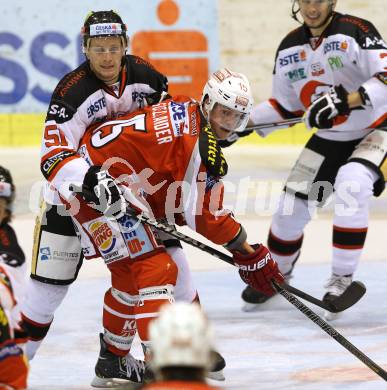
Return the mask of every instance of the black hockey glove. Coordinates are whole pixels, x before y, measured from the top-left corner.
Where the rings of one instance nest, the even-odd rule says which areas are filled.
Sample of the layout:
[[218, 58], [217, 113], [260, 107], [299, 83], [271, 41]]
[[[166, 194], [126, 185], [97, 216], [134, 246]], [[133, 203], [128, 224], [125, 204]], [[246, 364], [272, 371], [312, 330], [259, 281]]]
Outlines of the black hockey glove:
[[327, 93], [313, 102], [309, 107], [306, 113], [305, 122], [307, 128], [311, 129], [314, 127], [320, 129], [328, 129], [334, 126], [334, 118], [340, 115], [349, 115], [351, 110], [348, 104], [348, 93], [342, 85], [331, 87]]
[[91, 206], [108, 217], [120, 218], [125, 213], [126, 207], [126, 202], [122, 192], [113, 179], [106, 170], [101, 170], [101, 166], [91, 166], [85, 176], [82, 187], [82, 193], [81, 195], [85, 201], [91, 204]]

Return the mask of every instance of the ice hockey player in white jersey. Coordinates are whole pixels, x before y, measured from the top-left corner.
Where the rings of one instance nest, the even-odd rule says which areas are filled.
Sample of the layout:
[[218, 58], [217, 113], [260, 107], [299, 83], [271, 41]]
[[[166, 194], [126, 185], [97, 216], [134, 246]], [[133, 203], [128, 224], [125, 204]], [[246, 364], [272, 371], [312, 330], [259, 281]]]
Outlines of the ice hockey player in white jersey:
[[[369, 201], [372, 196], [377, 197], [384, 191], [387, 174], [386, 150], [387, 146], [387, 45], [377, 30], [369, 21], [353, 16], [335, 12], [337, 0], [294, 0], [292, 12], [296, 20], [300, 14], [303, 20], [302, 26], [290, 32], [282, 41], [277, 51], [273, 76], [272, 97], [256, 106], [252, 111], [250, 125], [276, 122], [304, 115], [307, 128], [317, 128], [317, 132], [310, 138], [290, 173], [281, 197], [279, 208], [273, 217], [268, 239], [268, 246], [284, 274], [290, 277], [301, 250], [304, 229], [311, 219], [316, 206], [321, 206], [334, 191], [334, 206], [332, 257], [332, 273], [326, 285], [325, 300], [333, 299], [342, 293], [351, 282], [359, 261], [367, 234]], [[269, 298], [247, 287], [241, 295], [248, 304], [260, 304]], [[287, 200], [295, 203], [291, 213], [285, 212]], [[260, 136], [267, 136], [273, 129], [259, 131]], [[326, 313], [327, 319], [333, 318]]]

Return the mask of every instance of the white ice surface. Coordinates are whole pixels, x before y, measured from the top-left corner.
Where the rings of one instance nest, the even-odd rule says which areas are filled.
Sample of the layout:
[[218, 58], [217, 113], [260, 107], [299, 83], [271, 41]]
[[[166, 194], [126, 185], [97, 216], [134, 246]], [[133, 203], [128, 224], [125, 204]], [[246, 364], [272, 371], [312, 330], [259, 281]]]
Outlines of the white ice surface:
[[[216, 330], [216, 345], [227, 361], [225, 372], [226, 380], [220, 387], [228, 389], [250, 389], [254, 390], [295, 389], [325, 390], [330, 389], [384, 389], [386, 383], [279, 295], [265, 304], [257, 312], [247, 313], [241, 311], [242, 301], [239, 295], [243, 287], [234, 269], [229, 269], [210, 271], [195, 271], [194, 276], [200, 293], [201, 301]], [[99, 351], [98, 334], [101, 328], [102, 300], [104, 292], [108, 287], [108, 277], [83, 278], [73, 285], [65, 301], [58, 311], [53, 326], [35, 359], [31, 363], [30, 390], [77, 390], [90, 389], [89, 383], [93, 376], [93, 368]], [[382, 262], [366, 262], [356, 276], [367, 284], [369, 290], [358, 304], [344, 313], [341, 318], [332, 323], [337, 330], [377, 363], [387, 369], [387, 333], [385, 289], [385, 276], [387, 265]], [[322, 285], [327, 274], [327, 264], [299, 264], [292, 284], [319, 298], [323, 293]], [[136, 341], [134, 352], [135, 356], [141, 357], [139, 345]], [[319, 315], [323, 310], [309, 305]]]
[[[287, 389], [328, 390], [332, 389], [349, 390], [387, 389], [387, 385], [362, 363], [280, 296], [265, 304], [256, 313], [241, 312], [242, 302], [240, 295], [243, 285], [232, 267], [193, 248], [186, 249], [203, 305], [215, 328], [217, 347], [227, 360], [226, 381], [219, 385], [224, 388], [260, 390]], [[109, 286], [109, 275], [102, 261], [97, 260], [84, 264], [77, 280], [57, 312], [51, 330], [31, 365], [29, 390], [80, 390], [89, 389], [99, 349], [98, 334], [101, 330], [102, 304], [104, 292]], [[382, 197], [372, 201], [369, 233], [356, 278], [366, 283], [367, 292], [363, 299], [332, 324], [338, 331], [372, 359], [387, 370], [387, 321], [386, 278], [387, 270], [385, 242], [387, 222], [387, 190]], [[323, 296], [323, 284], [330, 274], [331, 210], [328, 206], [306, 229], [302, 255], [295, 271], [293, 285], [317, 297]], [[236, 147], [226, 152], [230, 167], [227, 179], [241, 187], [246, 176], [254, 183], [265, 181], [283, 181], [292, 163], [296, 158], [300, 148], [253, 148], [240, 150]], [[29, 260], [32, 247], [33, 217], [28, 206], [31, 188], [40, 179], [38, 149], [0, 149], [1, 164], [11, 169], [17, 186], [16, 217], [13, 224]], [[270, 223], [270, 215], [265, 211], [257, 215], [254, 211], [256, 199], [264, 199], [266, 195], [258, 194], [253, 188], [246, 198], [246, 207], [239, 205], [244, 214], [236, 213], [248, 232], [250, 242], [265, 241]], [[244, 194], [239, 191], [226, 194], [226, 203], [238, 205]], [[136, 356], [142, 357], [137, 339], [133, 351]], [[281, 189], [279, 185], [271, 194], [278, 196]], [[323, 310], [308, 304], [319, 315]]]

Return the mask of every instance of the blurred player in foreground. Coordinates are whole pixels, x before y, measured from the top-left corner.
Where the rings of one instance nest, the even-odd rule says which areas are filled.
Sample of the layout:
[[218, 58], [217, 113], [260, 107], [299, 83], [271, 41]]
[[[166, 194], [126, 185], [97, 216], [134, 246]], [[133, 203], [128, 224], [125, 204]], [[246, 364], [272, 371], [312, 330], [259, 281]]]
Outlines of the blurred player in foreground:
[[22, 297], [25, 281], [25, 257], [23, 252], [18, 243], [16, 235], [13, 229], [9, 224], [12, 217], [12, 206], [15, 196], [15, 188], [10, 171], [0, 165], [0, 390], [19, 390], [27, 388], [28, 363], [23, 350], [23, 346], [26, 341], [26, 336], [19, 325], [21, 318], [18, 303]]
[[161, 308], [159, 317], [150, 324], [150, 339], [152, 343], [152, 357], [150, 362], [156, 375], [156, 381], [143, 388], [147, 390], [169, 389], [178, 390], [208, 390], [217, 388], [207, 384], [205, 378], [206, 372], [210, 366], [211, 349], [213, 349], [213, 333], [209, 322], [197, 304], [176, 303]]

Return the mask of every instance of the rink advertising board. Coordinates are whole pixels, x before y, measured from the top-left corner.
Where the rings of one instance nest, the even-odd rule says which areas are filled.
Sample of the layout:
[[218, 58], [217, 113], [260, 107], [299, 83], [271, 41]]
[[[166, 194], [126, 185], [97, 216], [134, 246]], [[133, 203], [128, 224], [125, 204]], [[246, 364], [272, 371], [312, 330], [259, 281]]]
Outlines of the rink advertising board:
[[198, 98], [209, 73], [217, 69], [219, 65], [218, 31], [217, 27], [218, 13], [216, 0], [148, 0], [141, 2], [118, 0], [108, 2], [99, 0], [87, 1], [68, 0], [64, 2], [59, 0], [27, 2], [23, 0], [14, 0], [1, 10], [2, 22], [0, 29], [0, 145], [22, 145], [39, 143], [45, 115], [52, 91], [61, 77], [84, 61], [81, 45], [80, 29], [88, 12], [92, 10], [114, 9], [121, 15], [127, 26], [130, 39], [129, 52], [140, 56], [152, 63], [157, 69], [167, 75], [170, 81], [170, 90], [172, 94], [185, 94]]

